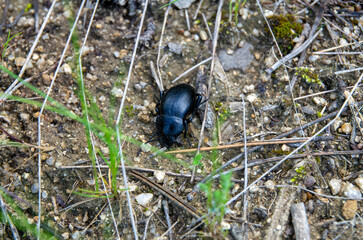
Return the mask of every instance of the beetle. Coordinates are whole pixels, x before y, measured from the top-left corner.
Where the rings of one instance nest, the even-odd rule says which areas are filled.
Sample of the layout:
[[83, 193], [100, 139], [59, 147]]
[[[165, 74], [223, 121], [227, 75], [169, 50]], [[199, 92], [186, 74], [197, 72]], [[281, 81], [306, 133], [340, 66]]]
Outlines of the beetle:
[[196, 92], [195, 88], [187, 84], [180, 84], [173, 87], [166, 91], [160, 92], [160, 99], [157, 104], [156, 109], [157, 114], [156, 123], [157, 133], [160, 137], [160, 143], [168, 148], [175, 144], [178, 136], [184, 131], [184, 137], [186, 138], [188, 122], [189, 124], [192, 120], [194, 115], [201, 103], [202, 96]]

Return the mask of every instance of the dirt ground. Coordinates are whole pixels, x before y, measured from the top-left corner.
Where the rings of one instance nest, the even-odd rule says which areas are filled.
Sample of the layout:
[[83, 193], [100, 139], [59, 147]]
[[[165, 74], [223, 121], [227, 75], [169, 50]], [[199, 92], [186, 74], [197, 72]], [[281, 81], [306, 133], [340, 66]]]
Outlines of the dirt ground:
[[[363, 239], [362, 203], [363, 181], [363, 92], [360, 85], [363, 62], [363, 5], [357, 1], [277, 1], [261, 0], [262, 14], [257, 1], [247, 1], [237, 9], [237, 22], [234, 14], [230, 15], [228, 1], [223, 5], [210, 91], [208, 116], [212, 118], [204, 132], [202, 147], [223, 146], [219, 151], [202, 150], [202, 159], [196, 170], [196, 180], [190, 181], [195, 153], [173, 153], [174, 157], [183, 161], [185, 166], [161, 155], [150, 157], [152, 152], [142, 149], [134, 140], [146, 143], [155, 131], [156, 107], [160, 93], [151, 70], [150, 62], [156, 63], [159, 58], [160, 76], [166, 89], [181, 83], [187, 83], [193, 86], [201, 79], [210, 77], [211, 61], [206, 61], [202, 68], [197, 68], [175, 82], [172, 81], [190, 68], [212, 56], [215, 21], [218, 9], [218, 1], [204, 1], [198, 12], [199, 0], [180, 10], [175, 4], [170, 7], [163, 36], [162, 32], [167, 0], [149, 2], [125, 100], [121, 124], [122, 135], [133, 139], [122, 142], [125, 164], [171, 193], [168, 197], [128, 171], [128, 182], [133, 210], [139, 237], [146, 239], [273, 239], [294, 239], [300, 236], [291, 215], [291, 207], [303, 202], [311, 239]], [[42, 229], [58, 239], [118, 239], [134, 239], [121, 168], [117, 172], [117, 195], [106, 199], [101, 186], [101, 194], [91, 194], [95, 189], [95, 179], [85, 125], [78, 121], [46, 109], [42, 114], [41, 141], [42, 182], [41, 187]], [[143, 1], [102, 1], [97, 9], [82, 56], [82, 69], [89, 107], [92, 112], [92, 101], [98, 105], [99, 112], [89, 113], [93, 123], [102, 116], [114, 130], [121, 100], [125, 93], [126, 81], [144, 6]], [[41, 110], [39, 106], [8, 99], [0, 105], [0, 159], [2, 198], [2, 213], [6, 210], [16, 219], [16, 203], [30, 227], [14, 222], [21, 239], [35, 239], [34, 231], [38, 218], [38, 117]], [[42, 92], [47, 93], [82, 1], [57, 2], [23, 76]], [[276, 142], [257, 146], [248, 146], [248, 184], [258, 180], [247, 192], [247, 209], [243, 212], [244, 194], [231, 203], [221, 223], [206, 222], [193, 229], [193, 221], [198, 216], [212, 212], [205, 193], [197, 192], [192, 201], [187, 202], [187, 197], [203, 178], [230, 160], [236, 159], [222, 171], [233, 170], [232, 183], [226, 202], [243, 190], [245, 182], [243, 145], [244, 129], [249, 142]], [[77, 57], [89, 24], [96, 1], [90, 1], [82, 11], [70, 46], [66, 49], [64, 60], [49, 95], [78, 116], [82, 117], [82, 105], [78, 94], [80, 86], [77, 80]], [[14, 26], [1, 26], [1, 65], [18, 75], [37, 35], [35, 29], [34, 8], [24, 11]], [[197, 114], [188, 126], [188, 140], [181, 136], [171, 150], [196, 148], [202, 126], [202, 114]], [[102, 176], [96, 171], [99, 183], [103, 179], [110, 195], [110, 173], [102, 157], [110, 158], [111, 153], [100, 131], [95, 131], [95, 147], [99, 150], [97, 156], [102, 166]], [[11, 1], [4, 24], [11, 24], [27, 5], [22, 1]], [[11, 95], [43, 102], [43, 97], [23, 85]], [[6, 223], [2, 214], [1, 232], [2, 239], [14, 239], [15, 235], [10, 223]], [[0, 74], [0, 93], [4, 93], [15, 79], [2, 70]], [[52, 1], [39, 1], [39, 21], [40, 25], [51, 7]], [[279, 162], [326, 126], [332, 120], [336, 120], [311, 141], [286, 160]], [[299, 47], [304, 49], [275, 69], [274, 64]], [[178, 203], [175, 196], [192, 206], [192, 213]], [[215, 179], [212, 186], [213, 192], [222, 187], [219, 181]], [[354, 91], [347, 107], [343, 106], [352, 88]], [[89, 190], [88, 197], [79, 194], [83, 189]], [[18, 34], [5, 45], [9, 31], [11, 36]], [[162, 147], [158, 141], [149, 143], [156, 148]], [[113, 135], [110, 141], [116, 144], [117, 138]], [[171, 225], [175, 224], [169, 233], [164, 234]], [[270, 32], [270, 26], [276, 38], [276, 43]], [[1, 1], [1, 9], [5, 9], [5, 1]], [[145, 204], [140, 198], [149, 198]], [[312, 44], [303, 46], [310, 39]], [[243, 108], [246, 116], [244, 127]], [[232, 144], [238, 144], [232, 148], [226, 148]]]

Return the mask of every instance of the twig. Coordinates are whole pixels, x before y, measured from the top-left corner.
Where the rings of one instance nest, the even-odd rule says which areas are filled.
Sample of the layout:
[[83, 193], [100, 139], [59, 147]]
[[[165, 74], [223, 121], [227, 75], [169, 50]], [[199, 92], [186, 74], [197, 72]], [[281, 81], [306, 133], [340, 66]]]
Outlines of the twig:
[[[81, 236], [84, 236], [86, 232], [92, 224], [96, 221], [98, 217], [102, 212], [103, 210], [109, 203], [105, 203], [101, 208], [96, 215], [92, 220], [81, 233]], [[98, 0], [97, 3], [98, 5]]]
[[212, 60], [212, 57], [210, 57], [206, 59], [190, 68], [177, 77], [171, 82], [174, 83], [191, 72], [196, 69], [200, 66], [207, 63], [208, 62]]
[[204, 0], [201, 0], [198, 5], [197, 9], [193, 18], [194, 21], [197, 17], [199, 11], [201, 7], [201, 5], [202, 5]]
[[151, 214], [147, 219], [145, 224], [145, 228], [144, 233], [143, 240], [146, 240], [147, 236], [147, 231], [149, 223], [151, 219], [154, 214], [154, 212], [153, 210]]
[[321, 28], [315, 35], [307, 39], [301, 46], [297, 48], [293, 51], [287, 55], [282, 58], [277, 62], [270, 68], [266, 70], [266, 73], [270, 75], [273, 72], [279, 67], [284, 64], [288, 61], [296, 56], [306, 49], [314, 40], [321, 32], [322, 30]]
[[180, 220], [177, 221], [165, 232], [157, 239], [159, 240], [163, 239], [164, 236], [174, 228], [179, 221]]
[[164, 211], [167, 224], [168, 228], [169, 230], [170, 228], [169, 235], [169, 239], [172, 240], [173, 236], [172, 227], [171, 221], [169, 213], [169, 209], [167, 200], [163, 200], [162, 203]]
[[[244, 96], [242, 93], [243, 111], [243, 128], [244, 148], [244, 164], [245, 168], [244, 175], [244, 188], [247, 188], [248, 184], [248, 167], [247, 169], [248, 161], [247, 141], [246, 128], [246, 105], [245, 103]], [[248, 203], [247, 194], [244, 195], [243, 204], [243, 218], [246, 223], [247, 223], [248, 209]], [[248, 237], [248, 226], [247, 224], [243, 224], [243, 234], [245, 239], [249, 238]]]
[[[276, 140], [258, 141], [254, 142], [246, 143], [246, 145], [243, 143], [237, 143], [229, 145], [225, 145], [208, 147], [204, 147], [200, 148], [200, 151], [205, 151], [216, 150], [232, 148], [238, 148], [246, 146], [260, 146], [267, 145], [282, 144], [301, 143], [308, 140], [310, 138], [301, 138], [297, 139], [288, 139]], [[192, 148], [190, 149], [184, 149], [169, 151], [165, 153], [182, 153], [193, 152], [197, 151], [197, 148]], [[321, 138], [317, 137], [319, 138], [314, 139], [314, 141], [322, 141], [333, 140], [333, 137], [327, 137]]]

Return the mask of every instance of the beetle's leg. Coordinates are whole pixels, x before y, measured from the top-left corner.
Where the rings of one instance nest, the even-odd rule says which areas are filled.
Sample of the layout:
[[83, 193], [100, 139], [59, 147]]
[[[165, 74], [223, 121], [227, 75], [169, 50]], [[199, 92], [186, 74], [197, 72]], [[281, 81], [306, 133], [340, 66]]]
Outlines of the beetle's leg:
[[186, 138], [188, 125], [189, 121], [189, 118], [188, 120], [184, 119], [183, 121], [184, 129], [184, 138]]

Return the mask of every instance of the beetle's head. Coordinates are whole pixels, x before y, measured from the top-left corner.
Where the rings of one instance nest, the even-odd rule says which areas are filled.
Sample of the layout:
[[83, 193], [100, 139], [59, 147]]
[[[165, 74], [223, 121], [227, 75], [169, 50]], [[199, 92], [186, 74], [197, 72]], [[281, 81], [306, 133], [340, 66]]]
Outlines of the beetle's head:
[[167, 116], [163, 115], [165, 116], [158, 116], [156, 122], [157, 127], [158, 131], [161, 136], [161, 143], [169, 148], [170, 147], [175, 143], [177, 138], [183, 131], [184, 130], [183, 119], [173, 116]]

